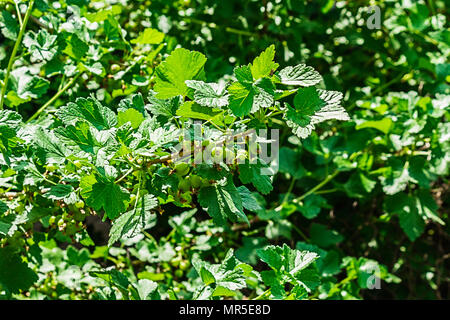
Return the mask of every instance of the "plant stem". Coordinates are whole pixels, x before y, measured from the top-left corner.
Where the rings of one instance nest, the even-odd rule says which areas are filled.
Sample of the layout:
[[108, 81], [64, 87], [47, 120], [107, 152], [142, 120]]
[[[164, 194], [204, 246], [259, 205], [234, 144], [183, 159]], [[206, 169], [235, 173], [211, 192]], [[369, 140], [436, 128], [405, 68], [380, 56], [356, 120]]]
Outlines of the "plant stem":
[[[293, 200], [292, 199], [292, 203], [297, 204], [305, 198], [310, 195], [314, 193], [325, 185], [335, 177], [341, 171], [337, 170], [331, 174], [329, 175], [322, 181], [317, 185], [299, 197], [298, 197]], [[284, 202], [274, 209], [277, 211], [279, 211], [282, 209]]]
[[292, 178], [291, 182], [285, 195], [282, 202], [282, 205], [287, 202], [288, 198], [290, 194], [291, 193], [296, 181], [296, 178]]
[[18, 2], [14, 1], [15, 6], [19, 22], [20, 27], [22, 27], [23, 23], [21, 14]]
[[271, 291], [270, 288], [268, 289], [262, 293], [262, 294], [252, 300], [262, 300], [269, 296], [270, 296]]
[[35, 0], [30, 0], [30, 2], [23, 21], [17, 38], [11, 55], [9, 61], [7, 68], [6, 74], [4, 79], [4, 83], [0, 94], [0, 110], [3, 110], [4, 99], [9, 78], [11, 71], [17, 52], [22, 40], [26, 27], [29, 18], [31, 14], [33, 5]]
[[26, 123], [28, 123], [33, 120], [37, 117], [63, 93], [70, 87], [73, 85], [73, 84], [82, 73], [79, 73], [75, 76], [61, 89], [49, 100], [26, 121]]
[[312, 194], [321, 188], [334, 178], [340, 171], [338, 170], [335, 171], [329, 175], [320, 183], [301, 196], [293, 200], [294, 203], [298, 203], [299, 202], [308, 196]]

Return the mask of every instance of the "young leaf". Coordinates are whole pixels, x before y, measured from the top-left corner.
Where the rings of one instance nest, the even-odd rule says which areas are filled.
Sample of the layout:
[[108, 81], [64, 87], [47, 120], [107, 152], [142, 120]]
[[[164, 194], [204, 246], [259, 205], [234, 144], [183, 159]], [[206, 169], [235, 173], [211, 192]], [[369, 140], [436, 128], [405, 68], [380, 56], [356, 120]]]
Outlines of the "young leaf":
[[207, 106], [213, 108], [219, 108], [228, 105], [228, 96], [226, 93], [225, 86], [215, 83], [206, 83], [202, 81], [191, 80], [187, 80], [186, 83], [187, 86], [195, 90], [194, 93], [194, 101], [203, 106]]
[[282, 84], [287, 85], [291, 85], [307, 87], [315, 85], [319, 83], [322, 79], [321, 75], [311, 67], [304, 64], [300, 64], [293, 67], [289, 66], [283, 69], [278, 73], [278, 77], [279, 77]]
[[257, 57], [254, 60], [250, 67], [253, 78], [257, 80], [261, 78], [270, 76], [274, 71], [278, 68], [279, 64], [274, 62], [275, 52], [275, 46], [271, 45]]
[[189, 80], [204, 80], [205, 76], [203, 68], [207, 58], [202, 54], [196, 51], [190, 51], [182, 48], [178, 48], [173, 51], [169, 57], [156, 68], [156, 81], [154, 89], [157, 93], [157, 98], [161, 99], [165, 99], [177, 96], [178, 95], [186, 96], [188, 93], [188, 88], [184, 81]]
[[133, 44], [158, 44], [162, 42], [164, 38], [164, 33], [160, 32], [157, 30], [151, 28], [147, 28], [142, 32], [141, 32], [137, 38], [130, 41]]

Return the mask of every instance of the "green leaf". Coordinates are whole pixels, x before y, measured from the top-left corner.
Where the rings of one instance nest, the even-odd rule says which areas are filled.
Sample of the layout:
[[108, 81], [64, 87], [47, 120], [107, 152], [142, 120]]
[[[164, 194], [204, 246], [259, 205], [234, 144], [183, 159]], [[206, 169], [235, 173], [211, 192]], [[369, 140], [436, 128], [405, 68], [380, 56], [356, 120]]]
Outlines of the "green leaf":
[[7, 290], [7, 292], [13, 293], [17, 293], [21, 290], [27, 290], [34, 283], [38, 280], [38, 277], [34, 271], [28, 267], [26, 263], [23, 262], [20, 255], [15, 252], [13, 248], [9, 247], [4, 248], [0, 248], [0, 287]]
[[304, 64], [300, 64], [293, 67], [289, 66], [283, 69], [278, 73], [278, 77], [280, 78], [280, 82], [285, 85], [291, 85], [307, 87], [315, 85], [319, 83], [322, 79], [321, 75], [311, 67]]
[[256, 212], [263, 209], [258, 202], [254, 195], [244, 186], [241, 186], [237, 188], [237, 189], [241, 197], [243, 206], [246, 209], [252, 212]]
[[15, 41], [17, 38], [19, 31], [19, 25], [16, 20], [12, 17], [11, 13], [6, 10], [2, 10], [1, 12], [0, 19], [0, 27], [1, 31], [5, 38]]
[[80, 60], [84, 58], [89, 49], [89, 46], [74, 33], [69, 37], [71, 38], [67, 41], [67, 45], [65, 48], [63, 52], [65, 53], [75, 60]]
[[232, 110], [234, 115], [240, 117], [250, 114], [253, 106], [253, 101], [255, 93], [251, 84], [244, 84], [240, 82], [235, 82], [229, 86], [228, 89], [230, 96], [229, 108]]
[[216, 281], [216, 280], [213, 274], [204, 267], [202, 267], [200, 271], [200, 275], [205, 285], [209, 285], [215, 283]]
[[156, 68], [156, 81], [154, 89], [157, 93], [157, 98], [164, 99], [170, 98], [179, 95], [186, 96], [188, 93], [188, 88], [184, 81], [189, 80], [203, 80], [205, 76], [203, 68], [207, 58], [202, 54], [195, 51], [191, 51], [181, 48], [177, 48], [171, 53], [172, 54]]
[[317, 90], [313, 87], [308, 87], [298, 92], [294, 101], [295, 109], [286, 104], [288, 110], [284, 116], [287, 125], [292, 128], [294, 134], [303, 139], [309, 136], [314, 129], [316, 124], [332, 119], [339, 120], [348, 120], [350, 119], [344, 108], [339, 105], [343, 97], [342, 93], [334, 91]]
[[129, 200], [129, 192], [125, 189], [117, 185], [112, 182], [96, 182], [92, 185], [88, 184], [83, 186], [82, 192], [87, 204], [95, 210], [99, 210], [103, 208], [107, 217], [111, 219], [115, 219], [117, 217], [126, 210], [126, 204]]
[[285, 243], [283, 247], [275, 246], [271, 245], [257, 251], [257, 253], [260, 259], [271, 267], [274, 271], [279, 272], [285, 272], [290, 274], [294, 276], [298, 273], [306, 268], [314, 262], [318, 257], [317, 253], [313, 252], [305, 251], [301, 251], [294, 249], [289, 248]]
[[130, 121], [132, 128], [137, 129], [144, 120], [144, 116], [140, 112], [135, 109], [130, 108], [125, 111], [119, 111], [117, 118], [118, 122], [117, 126], [121, 126], [126, 123]]
[[393, 121], [389, 118], [384, 118], [380, 120], [373, 120], [358, 122], [358, 123], [354, 129], [358, 130], [366, 128], [373, 128], [378, 130], [386, 134], [389, 132], [393, 125]]
[[161, 115], [167, 117], [172, 117], [176, 115], [176, 112], [180, 105], [181, 101], [179, 96], [168, 99], [159, 99], [155, 97], [156, 93], [150, 90], [148, 99], [150, 104], [146, 107], [148, 111], [155, 115]]
[[267, 194], [271, 192], [273, 188], [269, 175], [261, 175], [261, 169], [267, 167], [259, 162], [260, 163], [252, 164], [248, 163], [244, 164], [239, 164], [239, 179], [243, 184], [247, 184], [252, 183], [255, 188], [262, 194]]
[[199, 191], [198, 200], [201, 206], [206, 209], [208, 213], [213, 219], [216, 224], [220, 225], [224, 225], [228, 219], [234, 222], [239, 221], [243, 221], [249, 223], [247, 218], [243, 211], [243, 207], [241, 197], [238, 191], [231, 180], [227, 180], [223, 182], [217, 182], [214, 186], [204, 187]]
[[445, 223], [439, 216], [438, 211], [439, 207], [428, 190], [418, 190], [417, 199], [416, 197], [417, 202], [417, 206], [418, 212], [424, 219], [427, 218], [432, 220], [442, 225], [445, 225]]
[[46, 131], [46, 130], [40, 127], [36, 129], [34, 136], [34, 140], [38, 150], [39, 154], [48, 162], [50, 160], [57, 163], [64, 163], [69, 153], [66, 146], [57, 139], [53, 132]]
[[254, 60], [250, 67], [251, 72], [254, 79], [257, 80], [261, 78], [270, 76], [278, 68], [279, 64], [274, 62], [275, 52], [275, 46], [271, 45], [256, 58]]
[[384, 203], [384, 207], [387, 212], [391, 214], [397, 214], [399, 217], [400, 225], [410, 240], [413, 241], [419, 237], [423, 233], [425, 229], [425, 225], [424, 218], [419, 213], [416, 199], [404, 193], [399, 193], [387, 198]]
[[56, 185], [52, 186], [48, 192], [44, 194], [45, 197], [52, 200], [64, 200], [67, 204], [71, 204], [75, 203], [78, 199], [73, 187], [70, 185], [57, 184], [59, 185]]
[[215, 111], [211, 108], [204, 106], [198, 104], [193, 101], [187, 101], [176, 111], [176, 115], [187, 118], [198, 119], [210, 121], [220, 126], [223, 125], [223, 120], [222, 111]]
[[26, 100], [31, 98], [34, 99], [40, 98], [42, 96], [46, 93], [49, 87], [50, 83], [49, 81], [43, 78], [36, 76], [29, 76], [27, 75], [20, 78], [18, 83], [17, 94], [20, 99], [24, 99]]
[[83, 151], [94, 154], [97, 154], [98, 150], [102, 145], [102, 144], [98, 142], [93, 132], [94, 128], [89, 125], [89, 123], [81, 121], [77, 121], [75, 125], [76, 126], [70, 125], [64, 128], [65, 127], [60, 127], [55, 129], [56, 135], [68, 145], [78, 146]]
[[225, 84], [211, 83], [206, 83], [202, 81], [188, 80], [184, 83], [190, 88], [194, 89], [194, 101], [203, 106], [207, 106], [213, 108], [219, 108], [228, 105], [228, 96], [225, 89]]
[[41, 29], [37, 34], [30, 30], [25, 36], [23, 40], [23, 45], [28, 49], [31, 54], [31, 62], [44, 61], [50, 61], [54, 57], [58, 50], [57, 43], [57, 36], [49, 34], [46, 29]]
[[[268, 78], [263, 78], [254, 83], [242, 82], [238, 81], [231, 84], [228, 88], [228, 90], [230, 97], [229, 107], [235, 116], [241, 117], [257, 111], [261, 108], [267, 108], [273, 105], [274, 102], [275, 90], [273, 83]], [[238, 69], [237, 67], [235, 70], [236, 77], [238, 77], [236, 72]], [[241, 68], [249, 68], [245, 66]]]
[[236, 250], [236, 257], [241, 261], [255, 265], [257, 264], [257, 250], [263, 248], [268, 245], [268, 241], [266, 238], [258, 237], [244, 237], [242, 240], [243, 244], [240, 248]]
[[324, 225], [313, 223], [310, 228], [310, 234], [311, 242], [323, 248], [329, 247], [335, 245], [340, 242], [345, 238], [337, 232], [333, 230], [330, 230]]
[[91, 97], [87, 98], [77, 98], [75, 102], [71, 102], [64, 106], [58, 109], [57, 114], [58, 118], [66, 125], [74, 125], [78, 120], [86, 121], [99, 130], [109, 129], [115, 127], [117, 123], [117, 119], [115, 113], [109, 108], [104, 106], [97, 100]]
[[410, 240], [413, 241], [419, 237], [423, 233], [425, 229], [425, 224], [422, 218], [417, 211], [412, 205], [405, 205], [399, 213], [398, 212], [399, 217], [400, 225]]
[[285, 173], [289, 173], [293, 178], [298, 179], [302, 178], [306, 174], [306, 170], [304, 168], [301, 163], [301, 155], [296, 151], [286, 147], [282, 147], [279, 152], [279, 171]]
[[137, 283], [136, 288], [140, 299], [143, 300], [151, 300], [158, 297], [154, 294], [158, 292], [157, 291], [158, 286], [156, 282], [146, 279], [139, 279]]
[[155, 225], [156, 221], [156, 215], [151, 213], [151, 210], [158, 206], [158, 200], [152, 195], [146, 193], [140, 200], [134, 209], [125, 213], [115, 220], [110, 231], [110, 238], [108, 244], [110, 246], [120, 239], [131, 238], [139, 234], [142, 230], [147, 229]]
[[141, 32], [137, 38], [130, 41], [133, 44], [158, 44], [162, 42], [164, 38], [164, 33], [160, 32], [157, 30], [151, 28], [147, 28], [142, 32]]
[[302, 213], [305, 218], [310, 219], [315, 218], [320, 212], [323, 207], [327, 207], [327, 203], [326, 199], [318, 195], [313, 194], [308, 196], [303, 200], [303, 204], [297, 208]]

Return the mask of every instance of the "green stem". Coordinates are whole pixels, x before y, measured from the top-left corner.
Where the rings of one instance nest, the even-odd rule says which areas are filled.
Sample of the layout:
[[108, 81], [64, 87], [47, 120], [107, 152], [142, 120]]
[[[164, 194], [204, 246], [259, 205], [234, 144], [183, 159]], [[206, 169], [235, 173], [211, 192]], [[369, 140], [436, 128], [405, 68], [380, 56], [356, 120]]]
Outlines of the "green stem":
[[6, 90], [9, 78], [11, 71], [17, 52], [22, 40], [26, 27], [29, 18], [31, 14], [33, 5], [35, 0], [30, 0], [30, 2], [23, 21], [17, 38], [11, 55], [9, 60], [3, 86], [0, 95], [0, 110], [3, 110], [4, 98], [5, 98]]
[[20, 27], [22, 27], [23, 23], [21, 14], [18, 2], [14, 1], [15, 6], [19, 22]]
[[292, 178], [291, 182], [286, 193], [284, 197], [281, 205], [282, 205], [287, 202], [288, 198], [290, 194], [291, 193], [296, 181], [296, 178]]
[[270, 296], [271, 291], [270, 288], [268, 289], [262, 293], [262, 294], [252, 300], [261, 300], [265, 299], [265, 298]]
[[293, 200], [294, 203], [297, 203], [301, 201], [308, 196], [314, 193], [325, 185], [335, 177], [341, 171], [336, 170], [330, 175], [329, 175], [320, 183], [301, 196]]
[[[314, 193], [325, 185], [335, 177], [341, 171], [337, 170], [332, 173], [333, 174], [328, 175], [325, 179], [318, 184], [307, 192], [291, 201], [296, 204], [297, 204], [303, 200], [305, 198], [310, 195]], [[284, 203], [282, 203], [274, 210], [279, 211], [282, 209]]]
[[63, 93], [70, 87], [73, 85], [73, 84], [82, 73], [79, 73], [74, 77], [61, 89], [49, 100], [26, 121], [28, 123], [36, 118], [49, 106]]

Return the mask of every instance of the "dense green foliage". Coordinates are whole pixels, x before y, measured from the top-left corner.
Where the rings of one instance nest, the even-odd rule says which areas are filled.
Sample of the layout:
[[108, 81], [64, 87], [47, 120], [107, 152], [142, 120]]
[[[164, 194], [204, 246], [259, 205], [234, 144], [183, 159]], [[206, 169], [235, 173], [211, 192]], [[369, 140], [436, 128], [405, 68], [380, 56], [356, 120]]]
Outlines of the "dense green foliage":
[[[450, 132], [450, 38], [448, 1], [381, 1], [277, 0], [84, 1], [13, 0], [0, 2], [0, 77], [2, 90], [0, 104], [0, 299], [402, 299], [409, 298], [440, 299], [449, 297], [448, 247]], [[227, 132], [248, 132], [254, 129], [280, 129], [279, 171], [269, 176], [260, 172], [274, 170], [259, 153], [254, 164], [236, 142], [223, 148], [220, 143]], [[178, 162], [172, 155], [175, 146], [196, 147], [183, 134], [183, 129], [193, 132], [197, 123], [202, 123], [200, 148], [210, 155], [232, 159], [226, 163]], [[369, 5], [381, 7], [381, 29], [368, 29]]]

